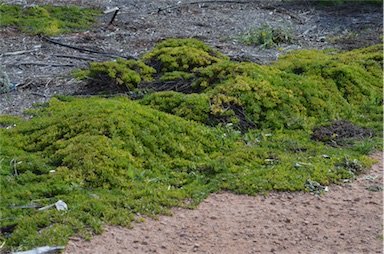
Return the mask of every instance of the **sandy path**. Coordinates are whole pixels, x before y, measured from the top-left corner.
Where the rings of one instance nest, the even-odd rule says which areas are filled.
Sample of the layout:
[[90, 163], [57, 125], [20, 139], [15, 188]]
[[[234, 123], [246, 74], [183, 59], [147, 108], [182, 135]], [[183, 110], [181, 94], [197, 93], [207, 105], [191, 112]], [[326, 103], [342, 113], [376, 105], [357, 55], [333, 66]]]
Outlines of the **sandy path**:
[[138, 224], [131, 230], [119, 227], [113, 227], [107, 226], [104, 234], [96, 236], [89, 242], [74, 237], [68, 244], [64, 253], [88, 254], [160, 253], [293, 253], [383, 253], [383, 192], [368, 190], [367, 186], [383, 186], [383, 156], [380, 152], [373, 156], [381, 161], [372, 168], [353, 182], [341, 186], [333, 185], [329, 187], [330, 191], [324, 195], [318, 196], [308, 193], [273, 193], [266, 196], [260, 196], [254, 197], [234, 194], [226, 192], [212, 195], [200, 204], [196, 210], [173, 209], [174, 216], [170, 217], [164, 216], [157, 220], [148, 219], [146, 222]]

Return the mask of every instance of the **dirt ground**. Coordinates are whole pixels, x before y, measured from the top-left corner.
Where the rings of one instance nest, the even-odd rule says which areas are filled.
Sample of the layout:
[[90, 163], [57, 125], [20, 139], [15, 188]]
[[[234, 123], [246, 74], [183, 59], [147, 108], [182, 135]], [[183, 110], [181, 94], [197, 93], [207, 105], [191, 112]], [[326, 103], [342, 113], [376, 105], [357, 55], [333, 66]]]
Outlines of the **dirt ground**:
[[381, 160], [371, 170], [360, 176], [355, 181], [341, 185], [331, 185], [328, 192], [319, 196], [314, 194], [301, 192], [295, 193], [271, 193], [266, 196], [254, 196], [237, 195], [226, 192], [211, 195], [194, 210], [187, 210], [179, 208], [173, 209], [173, 216], [164, 216], [156, 220], [148, 219], [145, 223], [136, 224], [133, 229], [118, 227], [106, 226], [104, 234], [94, 236], [90, 242], [75, 237], [71, 239], [64, 253], [69, 254], [83, 254], [168, 253], [200, 253], [223, 254], [269, 253], [294, 254], [349, 254], [354, 253], [358, 254], [383, 253], [383, 191], [373, 191], [374, 186], [383, 186], [383, 156], [380, 152], [372, 157]]
[[[45, 102], [56, 94], [77, 95], [89, 95], [93, 93], [84, 82], [76, 81], [70, 74], [76, 68], [87, 68], [89, 61], [105, 61], [115, 59], [105, 53], [127, 57], [139, 57], [153, 48], [156, 43], [167, 38], [198, 38], [234, 59], [265, 64], [275, 61], [280, 55], [296, 49], [313, 49], [336, 48], [347, 50], [382, 43], [383, 19], [383, 6], [360, 5], [328, 6], [318, 6], [309, 1], [299, 3], [294, 1], [264, 1], [230, 0], [226, 1], [144, 0], [6, 0], [3, 2], [27, 5], [51, 3], [57, 5], [75, 5], [105, 9], [117, 7], [121, 10], [110, 27], [111, 13], [99, 17], [100, 24], [85, 32], [61, 35], [49, 38], [67, 45], [100, 52], [104, 54], [75, 49], [55, 44], [41, 36], [31, 36], [19, 33], [15, 28], [0, 28], [0, 63], [15, 87], [11, 92], [0, 94], [0, 114], [22, 115], [24, 110], [36, 103]], [[195, 210], [173, 209], [174, 216], [161, 218], [136, 225], [133, 229], [106, 226], [105, 233], [94, 237], [91, 242], [72, 237], [64, 253], [187, 253], [191, 252], [200, 253], [383, 253], [383, 191], [375, 191], [375, 186], [383, 186], [383, 164], [382, 155], [375, 154], [381, 161], [372, 170], [359, 177], [356, 181], [339, 186], [330, 186], [328, 193], [318, 196], [308, 193], [272, 193], [267, 196], [249, 197], [226, 193], [213, 194]], [[256, 46], [242, 44], [236, 38], [250, 29], [265, 24], [288, 31], [294, 39], [294, 44], [281, 44], [281, 48], [261, 49]]]

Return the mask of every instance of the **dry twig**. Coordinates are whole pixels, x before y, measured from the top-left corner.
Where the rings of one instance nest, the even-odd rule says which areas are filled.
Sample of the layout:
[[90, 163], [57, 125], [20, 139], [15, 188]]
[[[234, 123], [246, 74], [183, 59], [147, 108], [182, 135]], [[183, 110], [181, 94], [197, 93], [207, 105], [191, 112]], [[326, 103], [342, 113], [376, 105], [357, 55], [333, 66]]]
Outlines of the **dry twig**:
[[103, 52], [90, 49], [83, 48], [66, 44], [52, 39], [50, 38], [44, 37], [45, 40], [51, 43], [66, 47], [85, 52], [87, 52], [99, 54], [110, 57], [117, 58], [131, 59], [138, 60], [138, 58], [134, 56], [129, 54], [127, 56], [115, 55], [117, 54]]
[[70, 64], [66, 64], [50, 63], [33, 62], [20, 62], [22, 63], [13, 64], [14, 66], [27, 65], [33, 65], [42, 66], [59, 67], [73, 67], [76, 65]]
[[31, 53], [36, 51], [39, 49], [37, 48], [30, 50], [26, 50], [11, 52], [2, 53], [1, 56], [10, 56], [19, 55], [27, 53]]
[[68, 58], [78, 59], [82, 60], [91, 61], [98, 61], [96, 60], [98, 59], [89, 57], [81, 56], [66, 55], [64, 54], [52, 54], [51, 56], [59, 57]]

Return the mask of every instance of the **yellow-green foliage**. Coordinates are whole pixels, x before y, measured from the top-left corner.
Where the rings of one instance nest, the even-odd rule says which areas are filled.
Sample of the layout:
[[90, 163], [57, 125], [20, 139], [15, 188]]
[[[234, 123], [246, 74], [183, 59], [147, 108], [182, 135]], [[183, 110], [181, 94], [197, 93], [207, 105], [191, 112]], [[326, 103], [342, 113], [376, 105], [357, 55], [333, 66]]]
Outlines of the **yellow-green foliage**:
[[[356, 151], [337, 148], [330, 148], [311, 140], [308, 134], [302, 131], [288, 132], [278, 131], [273, 133], [261, 130], [242, 134], [230, 127], [212, 128], [155, 110], [125, 98], [116, 98], [111, 99], [58, 97], [37, 109], [27, 112], [34, 117], [28, 121], [0, 115], [0, 133], [2, 140], [0, 182], [2, 189], [2, 197], [0, 201], [1, 226], [17, 225], [8, 235], [0, 234], [0, 241], [7, 240], [4, 248], [17, 247], [26, 249], [38, 246], [65, 244], [69, 236], [77, 234], [88, 238], [90, 231], [101, 233], [103, 223], [117, 224], [127, 226], [134, 220], [137, 213], [149, 216], [168, 214], [170, 206], [183, 206], [183, 200], [189, 197], [193, 201], [190, 207], [195, 206], [210, 193], [223, 189], [232, 190], [238, 193], [254, 194], [271, 190], [303, 190], [307, 181], [325, 184], [353, 177], [357, 173], [354, 164], [348, 163], [356, 159], [362, 163], [360, 170], [371, 164]], [[53, 209], [48, 210], [22, 209], [16, 207], [31, 204], [47, 205], [62, 199], [70, 209], [64, 213]], [[182, 95], [170, 92], [170, 98]], [[331, 159], [323, 158], [326, 153]]]
[[[344, 53], [313, 51], [298, 52], [285, 56], [271, 66], [233, 62], [218, 53], [208, 53], [201, 62], [190, 56], [180, 65], [183, 55], [189, 47], [211, 52], [210, 48], [195, 40], [168, 40], [154, 50], [161, 53], [141, 61], [130, 61], [119, 59], [115, 62], [93, 63], [90, 70], [78, 71], [77, 76], [98, 78], [126, 85], [131, 89], [166, 85], [173, 82], [187, 82], [188, 94], [172, 91], [153, 92], [135, 102], [125, 97], [103, 98], [76, 98], [59, 96], [27, 112], [33, 117], [28, 120], [7, 116], [0, 116], [0, 184], [2, 188], [0, 203], [0, 227], [10, 227], [9, 232], [0, 234], [0, 242], [5, 242], [4, 249], [18, 248], [23, 249], [47, 245], [65, 245], [69, 236], [78, 235], [89, 239], [91, 231], [101, 233], [103, 223], [129, 226], [138, 213], [148, 216], [170, 213], [169, 208], [173, 206], [185, 207], [184, 199], [193, 200], [189, 207], [194, 207], [210, 193], [224, 190], [253, 195], [271, 190], [286, 191], [306, 190], [313, 191], [314, 187], [340, 181], [353, 178], [372, 163], [364, 155], [376, 147], [382, 149], [381, 137], [362, 140], [348, 140], [349, 147], [331, 147], [310, 139], [313, 126], [335, 119], [351, 120], [359, 125], [373, 127], [379, 136], [382, 131], [382, 49], [378, 46]], [[62, 200], [68, 204], [69, 211], [25, 209], [17, 207], [32, 204], [47, 205]], [[159, 56], [173, 51], [171, 61], [161, 62]]]
[[[90, 70], [79, 70], [75, 71], [74, 75], [80, 79], [84, 79], [88, 77], [98, 80], [103, 80], [104, 82], [113, 82], [119, 85], [125, 85], [128, 89], [133, 90], [138, 86], [142, 81], [149, 82], [153, 80], [152, 75], [156, 72], [153, 68], [146, 65], [143, 62], [139, 61], [120, 59], [116, 59], [116, 61], [102, 62], [104, 63], [94, 62], [90, 63]], [[106, 81], [104, 77], [106, 77]]]
[[87, 8], [82, 9], [74, 6], [64, 7], [55, 7], [50, 5], [40, 6], [35, 6], [23, 8], [15, 5], [1, 4], [0, 7], [0, 27], [5, 26], [16, 26], [23, 32], [35, 34], [55, 35], [57, 34], [71, 32], [89, 28], [95, 21], [95, 16], [100, 14], [100, 11]]
[[191, 94], [187, 95], [185, 94], [172, 91], [166, 91], [164, 92], [152, 93], [142, 99], [140, 103], [144, 105], [150, 105], [151, 107], [161, 111], [173, 114], [181, 117], [188, 120], [192, 120], [200, 122], [208, 125], [212, 125], [212, 121], [210, 111], [210, 100], [208, 96], [204, 94]]
[[[332, 51], [303, 50], [282, 56], [277, 62], [269, 66], [261, 66], [257, 64], [231, 61], [202, 42], [192, 39], [169, 39], [157, 45], [154, 50], [144, 55], [141, 61], [123, 60], [119, 59], [115, 62], [92, 63], [90, 70], [79, 71], [77, 75], [81, 78], [88, 76], [102, 80], [104, 76], [119, 84], [126, 84], [130, 89], [150, 87], [157, 91], [157, 86], [167, 91], [167, 84], [177, 84], [169, 88], [178, 91], [177, 87], [184, 86], [184, 90], [191, 94], [160, 93], [148, 94], [141, 102], [163, 111], [213, 126], [219, 123], [233, 124], [244, 131], [250, 128], [267, 128], [278, 129], [282, 128], [311, 130], [316, 124], [338, 119], [344, 119], [364, 124], [372, 122], [374, 128], [381, 130], [376, 121], [382, 113], [381, 103], [383, 99], [382, 90], [382, 47], [378, 45], [349, 52], [339, 53]], [[200, 97], [195, 96], [198, 92]], [[142, 82], [142, 77], [146, 83]]]
[[359, 49], [343, 53], [330, 52], [326, 53], [313, 50], [304, 50], [282, 57], [273, 65], [287, 72], [303, 76], [307, 78], [320, 80], [327, 83], [328, 89], [335, 89], [331, 93], [339, 92], [346, 102], [352, 105], [360, 105], [366, 103], [374, 105], [380, 105], [382, 98], [382, 82], [383, 56], [382, 45], [376, 45], [363, 49]]
[[289, 32], [279, 28], [275, 28], [267, 24], [263, 24], [262, 26], [258, 27], [251, 28], [251, 29], [240, 36], [236, 38], [245, 44], [252, 45], [257, 45], [261, 48], [270, 48], [278, 46], [281, 43], [291, 43], [293, 40], [293, 36]]
[[160, 72], [168, 72], [177, 71], [186, 72], [195, 71], [197, 68], [204, 67], [228, 58], [217, 51], [214, 50], [202, 42], [195, 39], [169, 39], [158, 44], [153, 50], [142, 57], [142, 60], [152, 65]]
[[[224, 59], [197, 69], [191, 72], [195, 76], [188, 76], [191, 90], [207, 96], [210, 100], [209, 111], [205, 110], [200, 114], [208, 114], [201, 119], [211, 119], [210, 125], [220, 122], [233, 123], [242, 129], [253, 128], [287, 128], [292, 129], [303, 128], [308, 130], [313, 128], [316, 123], [337, 119], [345, 119], [364, 122], [372, 121], [372, 117], [377, 118], [382, 110], [380, 106], [383, 98], [382, 91], [382, 47], [378, 45], [364, 49], [343, 53], [316, 51], [301, 51], [283, 56], [278, 62], [270, 66], [261, 66], [256, 64], [234, 62]], [[154, 106], [158, 102], [165, 103], [166, 98], [156, 99], [157, 93], [144, 99], [144, 103]], [[166, 112], [175, 114], [175, 110], [168, 107], [158, 107]], [[163, 76], [171, 75], [177, 70], [171, 68], [171, 72], [163, 72]], [[376, 116], [364, 114], [369, 110], [377, 112]], [[180, 48], [176, 45], [172, 52], [176, 52]], [[170, 46], [165, 43], [167, 51], [171, 51]], [[155, 51], [163, 49], [159, 44]], [[202, 118], [197, 116], [189, 119], [197, 119]], [[182, 102], [175, 104], [181, 107]], [[189, 96], [185, 95], [183, 100]]]

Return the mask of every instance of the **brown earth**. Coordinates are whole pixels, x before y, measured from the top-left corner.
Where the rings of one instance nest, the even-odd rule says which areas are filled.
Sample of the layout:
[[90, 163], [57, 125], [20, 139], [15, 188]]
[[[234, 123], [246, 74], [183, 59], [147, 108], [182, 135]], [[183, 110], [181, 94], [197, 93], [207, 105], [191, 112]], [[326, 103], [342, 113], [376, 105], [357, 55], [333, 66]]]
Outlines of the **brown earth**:
[[[236, 195], [226, 192], [211, 195], [194, 210], [173, 209], [174, 216], [148, 220], [129, 229], [106, 226], [104, 234], [94, 236], [92, 242], [73, 237], [63, 253], [163, 253], [376, 253], [383, 253], [383, 154], [375, 154], [380, 163], [351, 183], [330, 186], [328, 192], [319, 196], [309, 193], [271, 193], [266, 196], [255, 197]], [[99, 7], [103, 10], [116, 6], [121, 9], [111, 27], [107, 25], [111, 18], [110, 14], [99, 17], [101, 23], [88, 31], [62, 35], [50, 38], [72, 46], [128, 57], [139, 57], [150, 50], [156, 43], [166, 38], [198, 38], [236, 60], [267, 64], [276, 60], [279, 55], [298, 49], [314, 49], [335, 48], [346, 50], [382, 43], [383, 15], [383, 6], [365, 5], [318, 6], [310, 1], [239, 1], [216, 1], [136, 0], [46, 0], [7, 0], [3, 2], [26, 5], [51, 3], [57, 5], [71, 5]], [[95, 93], [82, 82], [77, 81], [69, 75], [76, 68], [85, 68], [91, 60], [98, 61], [113, 60], [110, 56], [78, 50], [51, 43], [42, 37], [22, 34], [13, 28], [0, 28], [0, 62], [15, 87], [11, 92], [0, 94], [0, 114], [22, 115], [24, 110], [31, 107], [34, 103], [47, 101], [56, 94], [77, 95], [89, 95]], [[293, 44], [280, 44], [281, 48], [261, 49], [256, 46], [242, 44], [236, 38], [253, 27], [258, 27], [265, 23], [290, 32], [295, 39]]]
[[353, 253], [360, 254], [383, 253], [383, 191], [374, 191], [377, 186], [383, 187], [383, 153], [378, 153], [371, 157], [381, 160], [372, 169], [361, 175], [353, 182], [340, 185], [331, 185], [328, 192], [321, 195], [301, 192], [291, 193], [271, 193], [266, 196], [253, 196], [237, 195], [227, 192], [212, 194], [194, 210], [187, 210], [179, 208], [173, 208], [173, 216], [162, 216], [158, 220], [148, 219], [144, 223], [136, 224], [133, 229], [111, 226], [106, 226], [103, 235], [95, 235], [91, 241], [87, 241], [76, 238], [71, 239], [64, 253], [69, 254], [82, 254], [169, 253], [183, 253], [242, 254], [249, 253], [314, 254]]

